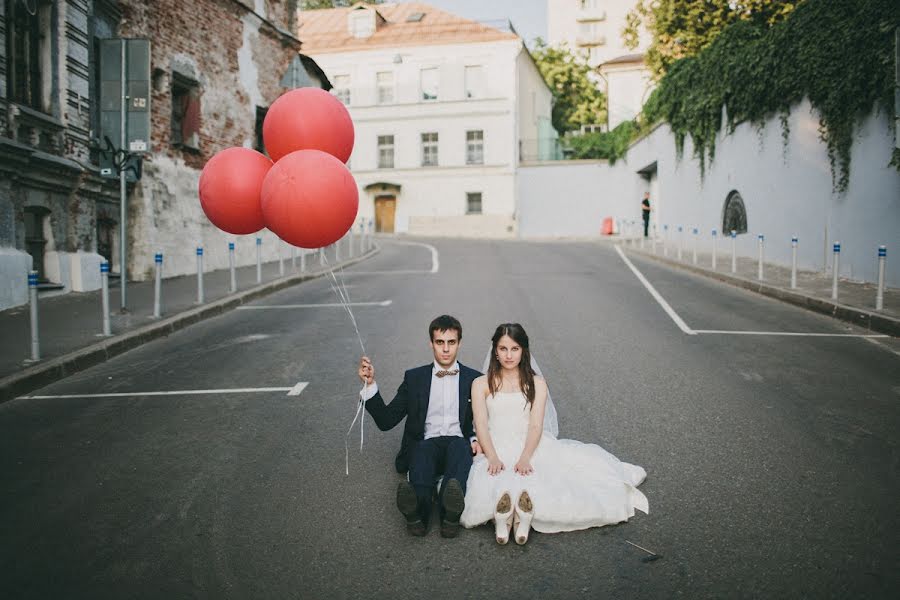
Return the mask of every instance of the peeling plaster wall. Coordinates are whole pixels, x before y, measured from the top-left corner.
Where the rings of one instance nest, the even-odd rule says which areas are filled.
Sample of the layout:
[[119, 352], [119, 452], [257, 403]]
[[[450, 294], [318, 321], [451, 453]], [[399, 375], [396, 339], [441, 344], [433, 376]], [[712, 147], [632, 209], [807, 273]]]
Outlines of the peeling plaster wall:
[[[153, 85], [151, 125], [152, 129], [152, 154], [144, 163], [143, 179], [135, 185], [129, 200], [129, 229], [132, 235], [128, 274], [135, 280], [147, 279], [153, 274], [155, 252], [164, 253], [164, 277], [196, 273], [196, 247], [203, 244], [205, 269], [210, 270], [228, 267], [227, 243], [235, 240], [237, 266], [256, 264], [255, 236], [230, 236], [212, 226], [201, 210], [197, 190], [201, 169], [216, 152], [232, 146], [252, 147], [255, 141], [256, 107], [267, 107], [285, 91], [278, 83], [299, 50], [299, 41], [287, 42], [269, 23], [287, 31], [292, 2], [276, 0], [198, 0], [187, 4], [178, 0], [161, 0], [151, 3], [128, 0], [122, 10], [128, 22], [122, 35], [151, 38]], [[171, 145], [171, 78], [174, 71], [199, 83], [201, 104], [200, 148], [198, 152]], [[261, 234], [264, 261], [277, 259], [278, 250], [290, 257], [290, 249], [265, 229]]]

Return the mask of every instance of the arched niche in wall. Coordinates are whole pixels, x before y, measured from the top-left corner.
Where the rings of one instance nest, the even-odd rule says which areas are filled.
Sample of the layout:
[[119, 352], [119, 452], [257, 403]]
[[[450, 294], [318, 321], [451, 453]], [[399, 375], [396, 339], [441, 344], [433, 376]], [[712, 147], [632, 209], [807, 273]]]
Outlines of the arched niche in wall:
[[748, 232], [746, 207], [739, 191], [733, 190], [728, 195], [723, 206], [722, 219], [722, 232], [727, 235], [733, 230], [740, 234]]

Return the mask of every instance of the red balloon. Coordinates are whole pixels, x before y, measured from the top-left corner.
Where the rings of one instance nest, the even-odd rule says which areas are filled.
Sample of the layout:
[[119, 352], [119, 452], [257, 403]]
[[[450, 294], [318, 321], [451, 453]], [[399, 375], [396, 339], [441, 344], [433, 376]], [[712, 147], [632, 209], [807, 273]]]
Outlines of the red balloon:
[[354, 130], [352, 121], [346, 107], [333, 95], [319, 88], [298, 88], [283, 94], [269, 108], [263, 123], [263, 136], [266, 149], [270, 157], [276, 162], [286, 155], [297, 150], [314, 149], [329, 153], [344, 163], [349, 159], [354, 143]]
[[234, 147], [220, 151], [207, 162], [202, 171], [199, 182], [199, 195], [202, 209], [211, 222], [220, 229], [231, 234], [248, 234], [257, 232], [265, 226], [260, 201], [260, 194], [263, 181], [273, 164], [271, 160], [262, 154], [249, 148]]
[[261, 193], [261, 203], [266, 227], [288, 243], [303, 248], [316, 248], [329, 245], [342, 238], [354, 223], [358, 209], [358, 190], [355, 180], [345, 165], [334, 156], [318, 150], [301, 150], [288, 154], [276, 163], [265, 178]]

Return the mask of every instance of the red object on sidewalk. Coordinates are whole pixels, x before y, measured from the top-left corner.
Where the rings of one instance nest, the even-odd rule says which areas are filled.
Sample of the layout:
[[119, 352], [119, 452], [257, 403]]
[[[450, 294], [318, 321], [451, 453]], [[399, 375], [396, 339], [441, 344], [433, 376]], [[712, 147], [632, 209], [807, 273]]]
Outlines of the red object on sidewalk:
[[608, 217], [603, 219], [601, 230], [602, 235], [613, 235], [613, 219], [610, 217]]

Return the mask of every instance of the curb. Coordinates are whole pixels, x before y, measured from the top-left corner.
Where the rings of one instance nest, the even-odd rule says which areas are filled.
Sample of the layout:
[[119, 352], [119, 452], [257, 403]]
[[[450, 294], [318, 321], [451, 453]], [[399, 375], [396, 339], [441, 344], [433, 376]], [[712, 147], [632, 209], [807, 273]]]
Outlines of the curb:
[[[189, 326], [229, 311], [241, 305], [294, 285], [324, 276], [328, 271], [323, 271], [287, 276], [188, 310], [82, 348], [30, 367], [0, 380], [0, 403], [14, 399], [28, 392], [45, 386], [110, 359], [153, 340], [167, 336]], [[381, 250], [376, 243], [373, 249], [359, 257], [339, 263], [340, 267], [349, 266], [373, 256]]]
[[807, 295], [797, 291], [786, 289], [758, 281], [723, 273], [716, 272], [700, 267], [655, 255], [632, 248], [623, 247], [624, 250], [669, 266], [678, 268], [780, 300], [784, 302], [856, 325], [870, 331], [900, 337], [900, 319], [895, 318], [863, 309], [837, 303], [833, 301]]

